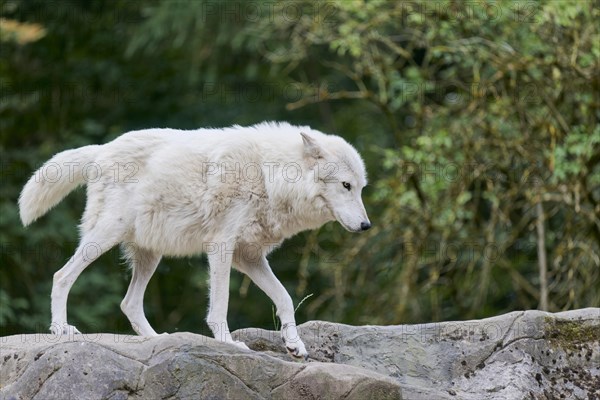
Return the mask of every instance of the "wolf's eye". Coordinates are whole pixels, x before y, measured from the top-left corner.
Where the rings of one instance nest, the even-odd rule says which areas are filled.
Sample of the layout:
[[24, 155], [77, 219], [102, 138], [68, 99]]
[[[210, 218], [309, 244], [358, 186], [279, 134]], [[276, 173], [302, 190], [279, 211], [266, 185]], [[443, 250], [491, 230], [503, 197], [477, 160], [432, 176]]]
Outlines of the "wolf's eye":
[[347, 182], [342, 182], [343, 187], [349, 191], [351, 190], [351, 184]]

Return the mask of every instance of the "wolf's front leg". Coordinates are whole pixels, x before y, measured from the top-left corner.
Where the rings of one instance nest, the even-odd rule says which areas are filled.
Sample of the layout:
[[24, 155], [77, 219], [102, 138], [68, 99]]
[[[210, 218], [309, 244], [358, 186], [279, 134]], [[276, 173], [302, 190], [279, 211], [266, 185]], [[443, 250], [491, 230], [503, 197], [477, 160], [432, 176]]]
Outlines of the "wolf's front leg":
[[264, 291], [273, 302], [277, 309], [277, 315], [281, 321], [282, 326], [281, 333], [286, 349], [291, 356], [298, 359], [308, 359], [308, 354], [304, 344], [300, 338], [297, 331], [292, 300], [290, 296], [272, 271], [266, 258], [263, 256], [258, 260], [243, 260], [240, 262], [239, 269], [248, 275], [255, 284]]
[[210, 285], [209, 308], [207, 319], [207, 323], [213, 334], [215, 339], [228, 343], [233, 344], [243, 349], [249, 350], [245, 343], [233, 340], [227, 322], [227, 314], [229, 295], [229, 288], [232, 254], [223, 254], [224, 259], [218, 254], [208, 254], [210, 273]]

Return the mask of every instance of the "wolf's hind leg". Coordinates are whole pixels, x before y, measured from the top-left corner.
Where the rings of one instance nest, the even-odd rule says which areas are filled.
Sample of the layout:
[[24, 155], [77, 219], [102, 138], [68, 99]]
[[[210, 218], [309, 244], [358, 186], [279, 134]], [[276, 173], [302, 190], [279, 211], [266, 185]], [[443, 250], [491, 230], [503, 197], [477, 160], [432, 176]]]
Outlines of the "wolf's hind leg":
[[149, 281], [155, 272], [162, 255], [137, 247], [133, 244], [126, 244], [124, 248], [126, 256], [129, 260], [132, 271], [132, 278], [126, 294], [121, 304], [121, 309], [129, 320], [134, 330], [138, 335], [145, 336], [157, 336], [157, 334], [148, 321], [145, 315], [143, 307], [143, 299], [146, 288]]
[[96, 259], [115, 245], [116, 241], [107, 239], [101, 240], [92, 235], [83, 235], [78, 247], [71, 259], [58, 271], [54, 275], [51, 296], [51, 306], [52, 322], [49, 330], [55, 335], [59, 335], [63, 334], [68, 335], [80, 333], [75, 327], [67, 323], [67, 300], [69, 292], [72, 286], [81, 273]]

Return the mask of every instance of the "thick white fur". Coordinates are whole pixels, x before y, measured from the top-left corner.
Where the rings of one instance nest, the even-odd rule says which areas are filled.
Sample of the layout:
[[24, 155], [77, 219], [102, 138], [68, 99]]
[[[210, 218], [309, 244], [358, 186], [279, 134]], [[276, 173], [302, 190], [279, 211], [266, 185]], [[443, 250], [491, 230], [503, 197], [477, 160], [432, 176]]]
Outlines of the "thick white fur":
[[365, 230], [370, 226], [361, 198], [361, 190], [366, 184], [365, 167], [357, 151], [340, 137], [285, 123], [264, 123], [253, 126], [186, 131], [169, 129], [153, 129], [129, 132], [106, 144], [88, 146], [59, 153], [40, 168], [26, 184], [19, 199], [21, 220], [27, 225], [45, 213], [79, 184], [87, 184], [87, 203], [80, 227], [82, 240], [71, 260], [54, 275], [51, 299], [52, 317], [51, 330], [55, 333], [79, 332], [67, 323], [67, 298], [69, 290], [81, 272], [101, 254], [118, 244], [122, 245], [132, 268], [132, 279], [121, 307], [137, 333], [146, 336], [157, 335], [145, 317], [142, 304], [145, 289], [162, 256], [186, 256], [207, 253], [210, 266], [210, 301], [207, 321], [216, 339], [247, 348], [244, 344], [232, 340], [226, 320], [230, 270], [232, 265], [250, 277], [273, 301], [282, 324], [282, 337], [289, 352], [295, 357], [305, 357], [307, 352], [296, 330], [292, 299], [270, 269], [266, 255], [285, 239], [303, 230], [314, 229], [331, 220], [337, 220], [349, 231]]

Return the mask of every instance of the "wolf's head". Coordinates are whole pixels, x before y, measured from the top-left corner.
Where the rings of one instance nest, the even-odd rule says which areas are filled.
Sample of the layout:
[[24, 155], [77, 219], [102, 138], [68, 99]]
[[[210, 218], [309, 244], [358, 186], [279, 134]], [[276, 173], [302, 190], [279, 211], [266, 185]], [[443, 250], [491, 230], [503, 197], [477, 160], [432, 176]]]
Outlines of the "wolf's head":
[[366, 173], [364, 164], [359, 154], [353, 147], [340, 137], [329, 135], [316, 135], [308, 133], [301, 133], [304, 145], [304, 157], [314, 171], [315, 182], [319, 187], [318, 195], [335, 219], [346, 229], [353, 232], [368, 230], [371, 226], [361, 198], [361, 193], [366, 184]]

